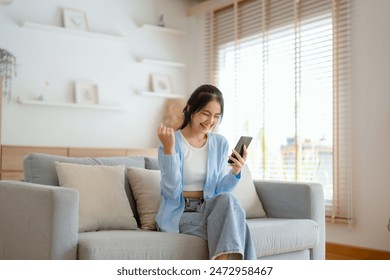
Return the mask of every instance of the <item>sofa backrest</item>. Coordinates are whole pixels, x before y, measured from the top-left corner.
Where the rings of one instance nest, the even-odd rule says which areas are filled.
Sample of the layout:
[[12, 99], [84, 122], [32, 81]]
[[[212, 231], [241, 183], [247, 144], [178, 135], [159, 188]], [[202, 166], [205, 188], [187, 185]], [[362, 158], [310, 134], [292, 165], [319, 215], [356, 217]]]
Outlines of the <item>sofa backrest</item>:
[[[136, 156], [122, 157], [86, 157], [78, 158], [53, 155], [37, 153], [33, 153], [25, 157], [23, 164], [24, 176], [24, 180], [31, 183], [55, 186], [59, 186], [59, 182], [55, 165], [55, 162], [62, 162], [89, 165], [107, 165], [111, 166], [118, 165], [123, 165], [127, 167], [134, 167], [158, 170], [158, 163], [156, 158]], [[125, 179], [125, 188], [134, 216], [139, 224], [139, 218], [135, 201], [129, 182], [127, 171], [124, 173]]]

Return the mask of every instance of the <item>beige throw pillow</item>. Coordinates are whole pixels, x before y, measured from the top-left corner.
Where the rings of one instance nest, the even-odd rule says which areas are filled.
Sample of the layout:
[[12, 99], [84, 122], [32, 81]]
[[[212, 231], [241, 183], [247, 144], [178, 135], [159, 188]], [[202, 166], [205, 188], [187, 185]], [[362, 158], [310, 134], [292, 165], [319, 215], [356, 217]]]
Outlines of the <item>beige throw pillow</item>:
[[84, 165], [76, 164], [55, 162], [58, 177], [60, 186], [74, 189], [79, 192], [79, 232], [115, 229], [137, 229], [137, 224], [135, 220], [124, 188], [125, 176], [125, 166]]
[[161, 195], [160, 186], [161, 175], [159, 170], [150, 170], [141, 168], [129, 167], [128, 170], [128, 175], [129, 181], [134, 197], [136, 201], [138, 213], [140, 218], [141, 228], [147, 230], [156, 230], [155, 216], [156, 216], [160, 203], [161, 199]]
[[233, 192], [240, 202], [242, 206], [246, 212], [246, 218], [259, 218], [266, 217], [266, 214], [264, 210], [255, 188], [251, 174], [247, 164], [245, 164], [241, 171], [241, 178], [239, 182]]

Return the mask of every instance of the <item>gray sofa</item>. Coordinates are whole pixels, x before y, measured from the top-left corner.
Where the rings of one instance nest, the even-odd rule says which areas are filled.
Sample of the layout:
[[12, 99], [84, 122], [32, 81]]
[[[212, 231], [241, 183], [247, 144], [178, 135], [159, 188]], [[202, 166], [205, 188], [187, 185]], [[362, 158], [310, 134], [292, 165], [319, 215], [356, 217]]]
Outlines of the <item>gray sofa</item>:
[[[146, 157], [122, 157], [74, 158], [41, 154], [31, 154], [24, 159], [25, 181], [0, 180], [0, 259], [118, 259], [208, 259], [207, 242], [195, 236], [144, 230], [109, 230], [78, 233], [78, 219], [79, 201], [78, 192], [69, 188], [59, 187], [54, 161], [92, 165], [121, 165], [151, 169], [158, 169], [157, 159]], [[325, 228], [323, 191], [321, 185], [312, 183], [296, 183], [261, 181], [255, 181], [255, 186], [267, 216], [266, 218], [247, 219], [250, 228], [258, 259], [325, 259]], [[127, 178], [126, 183], [126, 192], [135, 217], [138, 222], [137, 209]]]

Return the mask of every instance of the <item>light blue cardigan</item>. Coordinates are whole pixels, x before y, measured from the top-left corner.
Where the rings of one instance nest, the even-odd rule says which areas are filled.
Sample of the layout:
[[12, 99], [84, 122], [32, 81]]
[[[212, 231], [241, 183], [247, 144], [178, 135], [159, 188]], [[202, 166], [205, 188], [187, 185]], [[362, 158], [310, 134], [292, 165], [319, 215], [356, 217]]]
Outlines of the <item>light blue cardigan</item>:
[[[160, 231], [179, 233], [179, 222], [184, 210], [185, 203], [183, 196], [184, 181], [183, 180], [183, 170], [184, 154], [182, 144], [182, 137], [180, 131], [175, 131], [175, 153], [171, 155], [164, 154], [162, 143], [160, 143], [158, 151], [158, 160], [161, 173], [161, 183], [160, 181], [162, 199], [160, 205], [156, 218], [157, 225]], [[235, 176], [231, 171], [227, 174], [228, 162], [227, 164], [229, 147], [227, 140], [221, 135], [213, 133], [208, 133], [208, 154], [206, 176], [204, 191], [204, 199], [207, 200], [220, 193], [232, 191], [239, 181], [240, 176]]]

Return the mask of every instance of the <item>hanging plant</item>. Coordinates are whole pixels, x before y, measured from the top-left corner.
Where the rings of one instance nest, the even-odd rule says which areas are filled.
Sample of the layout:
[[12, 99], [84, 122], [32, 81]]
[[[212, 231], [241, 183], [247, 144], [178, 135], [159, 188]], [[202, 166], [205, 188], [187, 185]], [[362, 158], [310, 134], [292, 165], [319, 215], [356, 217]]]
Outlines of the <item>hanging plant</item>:
[[12, 92], [12, 78], [17, 75], [16, 74], [16, 60], [15, 56], [6, 50], [4, 49], [0, 49], [0, 78], [2, 81], [2, 92], [5, 97], [6, 97], [8, 102], [11, 100]]

